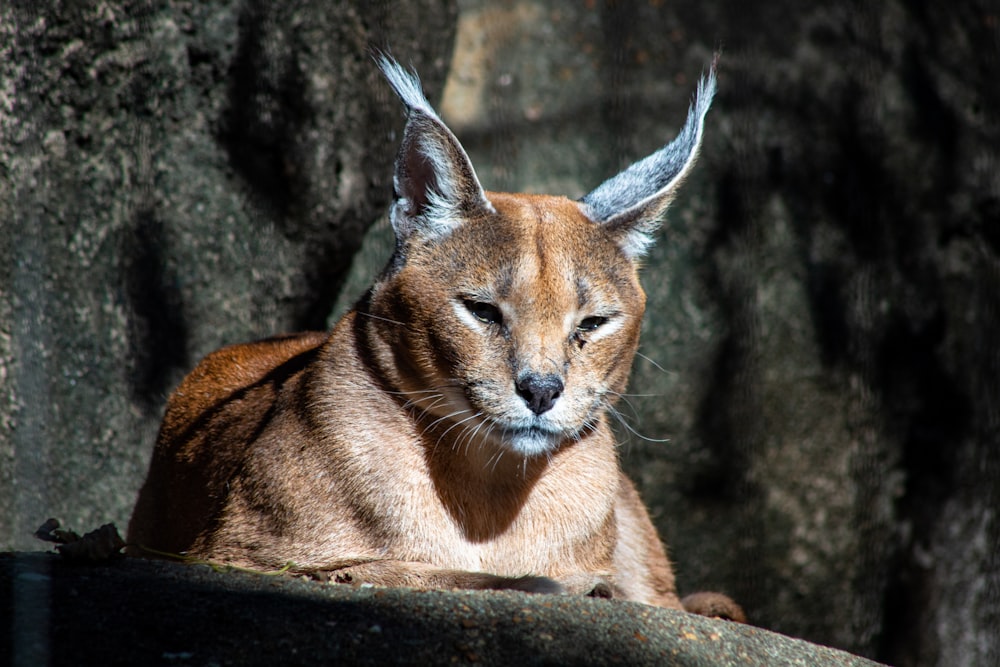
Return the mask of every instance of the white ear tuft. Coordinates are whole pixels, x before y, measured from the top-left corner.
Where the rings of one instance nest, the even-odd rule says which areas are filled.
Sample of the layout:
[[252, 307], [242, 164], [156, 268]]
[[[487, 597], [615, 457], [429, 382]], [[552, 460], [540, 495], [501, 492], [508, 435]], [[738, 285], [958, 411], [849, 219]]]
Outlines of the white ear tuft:
[[695, 162], [701, 144], [705, 118], [716, 91], [715, 63], [709, 73], [699, 81], [696, 97], [689, 110], [686, 122], [678, 135], [671, 143], [608, 180], [580, 200], [588, 209], [592, 219], [618, 234], [621, 247], [626, 254], [633, 258], [643, 256], [653, 242], [653, 235], [681, 183]]
[[378, 55], [376, 61], [387, 80], [407, 108], [408, 118], [395, 166], [394, 182], [396, 199], [391, 212], [391, 220], [398, 239], [404, 241], [416, 232], [434, 238], [443, 236], [460, 224], [467, 215], [477, 210], [492, 210], [465, 150], [451, 131], [437, 115], [423, 94], [418, 77], [385, 55]]
[[435, 119], [443, 125], [423, 93], [419, 78], [415, 72], [406, 70], [396, 61], [384, 54], [379, 54], [375, 56], [376, 63], [391, 86], [408, 110], [417, 110]]

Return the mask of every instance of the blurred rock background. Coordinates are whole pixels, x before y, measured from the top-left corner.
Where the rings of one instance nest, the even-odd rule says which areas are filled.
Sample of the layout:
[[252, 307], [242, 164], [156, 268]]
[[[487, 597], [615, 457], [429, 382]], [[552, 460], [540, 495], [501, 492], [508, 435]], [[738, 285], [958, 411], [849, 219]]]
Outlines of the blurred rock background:
[[388, 4], [300, 0], [281, 4], [257, 0], [133, 0], [67, 3], [54, 1], [0, 4], [0, 351], [0, 545], [28, 549], [38, 516], [57, 516], [73, 526], [96, 526], [113, 519], [123, 530], [145, 471], [166, 396], [201, 356], [222, 345], [288, 331], [323, 328], [351, 258], [371, 221], [381, 214], [391, 195], [391, 170], [403, 113], [369, 58], [368, 47], [392, 45], [419, 66], [431, 93], [439, 93], [446, 74], [456, 22], [455, 5], [431, 0], [392, 7]]
[[674, 137], [701, 72], [721, 49], [719, 96], [708, 120], [701, 161], [672, 209], [644, 272], [649, 301], [643, 342], [619, 429], [625, 466], [638, 482], [676, 562], [681, 589], [722, 588], [741, 601], [759, 625], [899, 665], [1000, 665], [1000, 219], [1000, 7], [983, 1], [858, 3], [529, 1], [435, 3], [235, 2], [178, 2], [16, 3], [0, 10], [0, 447], [0, 547], [35, 548], [29, 533], [50, 514], [84, 530], [111, 519], [123, 526], [144, 471], [166, 393], [200, 356], [220, 345], [292, 329], [322, 327], [351, 302], [389, 255], [384, 222], [361, 234], [384, 210], [401, 114], [364, 54], [368, 44], [385, 45], [416, 66], [443, 115], [463, 141], [486, 188], [580, 195]]

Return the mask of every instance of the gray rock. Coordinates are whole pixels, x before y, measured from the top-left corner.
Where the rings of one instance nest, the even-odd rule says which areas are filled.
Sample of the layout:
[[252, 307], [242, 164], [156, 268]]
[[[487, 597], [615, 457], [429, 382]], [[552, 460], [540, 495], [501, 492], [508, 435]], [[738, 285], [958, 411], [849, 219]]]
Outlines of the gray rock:
[[469, 151], [486, 187], [579, 195], [671, 138], [682, 121], [696, 78], [721, 44], [720, 92], [708, 121], [702, 159], [671, 212], [644, 275], [650, 303], [644, 340], [622, 416], [622, 453], [671, 549], [682, 590], [723, 588], [764, 627], [901, 665], [1000, 665], [1000, 193], [1000, 46], [997, 11], [982, 1], [850, 3], [460, 1], [455, 56], [448, 62], [456, 14], [448, 3], [210, 2], [151, 1], [73, 6], [48, 2], [0, 4], [0, 547], [31, 548], [30, 531], [53, 514], [81, 531], [111, 520], [123, 526], [142, 478], [165, 396], [196, 359], [218, 345], [325, 323], [352, 257], [357, 261], [336, 308], [344, 309], [388, 256], [385, 229], [376, 229], [355, 257], [362, 229], [382, 211], [402, 115], [362, 52], [367, 43], [385, 44], [416, 65], [432, 92], [452, 70], [440, 108]]
[[385, 4], [304, 0], [283, 3], [152, 1], [84, 3], [69, 11], [59, 1], [0, 4], [0, 461], [0, 548], [30, 546], [32, 527], [51, 514], [74, 526], [125, 525], [145, 471], [166, 395], [201, 356], [220, 346], [289, 331], [322, 327], [365, 228], [380, 214], [391, 195], [391, 167], [404, 115], [370, 59], [366, 49], [391, 44], [396, 55], [420, 68], [430, 94], [441, 91], [456, 17], [450, 2], [414, 2], [394, 9]]
[[402, 589], [363, 588], [231, 571], [214, 571], [206, 566], [124, 559], [113, 564], [96, 566], [72, 565], [49, 553], [0, 554], [0, 635], [0, 645], [11, 651], [11, 664], [81, 665], [86, 664], [261, 665], [434, 665], [457, 664], [496, 665], [669, 665], [697, 667], [749, 665], [829, 667], [861, 667], [877, 663], [757, 628], [627, 602], [504, 592], [420, 592]]

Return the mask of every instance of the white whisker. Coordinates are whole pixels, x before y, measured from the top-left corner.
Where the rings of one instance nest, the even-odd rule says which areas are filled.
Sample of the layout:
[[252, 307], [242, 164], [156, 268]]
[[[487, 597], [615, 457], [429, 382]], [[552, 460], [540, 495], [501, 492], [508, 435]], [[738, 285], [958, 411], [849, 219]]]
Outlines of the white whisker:
[[448, 399], [445, 395], [440, 395], [429, 405], [424, 408], [420, 409], [420, 417], [421, 417], [427, 414], [431, 414], [433, 410], [440, 406], [448, 403]]
[[[452, 412], [446, 415], [440, 417], [427, 425], [425, 431], [433, 428], [442, 422], [452, 419], [464, 413], [472, 412], [469, 408], [464, 408]], [[453, 426], [449, 428], [454, 428], [454, 424]]]
[[479, 448], [481, 449], [486, 441], [485, 437], [480, 437], [480, 432], [483, 427], [489, 425], [486, 432], [487, 436], [491, 427], [492, 429], [493, 422], [488, 420], [480, 420], [472, 430], [469, 436], [469, 441], [476, 440]]
[[[477, 412], [458, 421], [457, 421], [447, 428], [438, 438], [438, 443], [448, 435], [452, 430], [465, 424], [469, 421], [478, 417], [483, 413]], [[454, 416], [471, 411], [472, 410], [465, 409], [449, 415], [449, 419]], [[446, 418], [442, 418], [434, 422], [435, 424]]]
[[412, 407], [420, 407], [419, 404], [425, 401], [431, 401], [431, 405], [420, 409], [423, 412], [432, 409], [441, 401], [445, 398], [443, 394], [437, 393], [410, 399], [405, 402], [402, 406], [403, 409], [408, 409]]
[[384, 394], [385, 393], [392, 395], [407, 396], [417, 394], [437, 393], [439, 390], [436, 388], [428, 388], [430, 389], [412, 390], [385, 390]]
[[363, 311], [357, 310], [356, 313], [363, 316], [373, 319], [381, 321], [400, 326], [407, 327], [407, 323], [375, 315], [371, 313]]
[[670, 442], [670, 438], [664, 439], [658, 439], [649, 437], [642, 434], [630, 425], [620, 411], [610, 404], [606, 404], [606, 408], [609, 414], [631, 434], [645, 441], [653, 443], [665, 443]]
[[475, 437], [475, 435], [482, 426], [484, 422], [480, 421], [470, 427], [465, 423], [469, 420], [463, 420], [461, 432], [455, 440], [454, 449], [457, 450], [464, 447], [464, 455], [468, 456], [471, 445]]
[[671, 371], [666, 370], [666, 369], [650, 357], [642, 353], [637, 351], [636, 356], [643, 359], [651, 364], [657, 369], [662, 372], [666, 374], [676, 375], [676, 373]]
[[[610, 390], [607, 392], [619, 398], [623, 404], [629, 407], [633, 417], [638, 418], [639, 416], [639, 412], [634, 405], [629, 399], [629, 395], [617, 393]], [[611, 409], [612, 407], [603, 396], [601, 401]]]
[[489, 467], [491, 472], [495, 472], [502, 458], [504, 453], [504, 449], [498, 447], [488, 461], [484, 467]]

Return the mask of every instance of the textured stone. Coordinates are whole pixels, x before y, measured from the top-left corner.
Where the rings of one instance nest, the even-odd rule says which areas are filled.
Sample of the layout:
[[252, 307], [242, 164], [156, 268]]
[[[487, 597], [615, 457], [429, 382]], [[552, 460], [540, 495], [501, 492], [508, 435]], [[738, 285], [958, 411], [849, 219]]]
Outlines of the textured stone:
[[666, 665], [689, 667], [764, 665], [771, 667], [876, 667], [874, 662], [756, 628], [633, 603], [507, 592], [419, 592], [403, 589], [360, 588], [239, 572], [217, 572], [203, 565], [184, 565], [128, 559], [104, 566], [70, 565], [52, 554], [0, 554], [0, 622], [0, 661], [10, 651], [6, 664], [78, 665], [82, 664], [355, 665]]
[[[622, 453], [673, 553], [682, 589], [721, 588], [740, 599], [756, 624], [902, 665], [996, 665], [1000, 658], [1000, 244], [1000, 13], [988, 2], [795, 3], [791, 2], [463, 2], [442, 112], [459, 133], [487, 188], [579, 195], [671, 138], [681, 123], [697, 77], [721, 46], [720, 93], [708, 119], [703, 157], [676, 203], [645, 270], [649, 316], [630, 391], [620, 408]], [[295, 3], [173, 2], [76, 3], [7, 3], [0, 11], [0, 546], [28, 546], [32, 529], [51, 514], [82, 530], [125, 517], [142, 477], [165, 394], [202, 353], [221, 344], [324, 323], [362, 230], [386, 202], [399, 108], [362, 54], [366, 43], [389, 44], [437, 92], [443, 80], [456, 16], [446, 4]], [[392, 246], [383, 224], [368, 236], [336, 309], [344, 309], [385, 260]]]
[[91, 3], [33, 2], [3, 3], [0, 12], [0, 396], [0, 546], [30, 545], [32, 527], [51, 515], [78, 526], [125, 525], [145, 470], [166, 395], [199, 357], [222, 345], [304, 328], [321, 328], [365, 229], [384, 208], [391, 193], [391, 166], [404, 115], [370, 60], [367, 48], [391, 45], [399, 57], [419, 67], [430, 93], [441, 91], [455, 24], [454, 4], [429, 1], [393, 8], [386, 3], [145, 0]]

